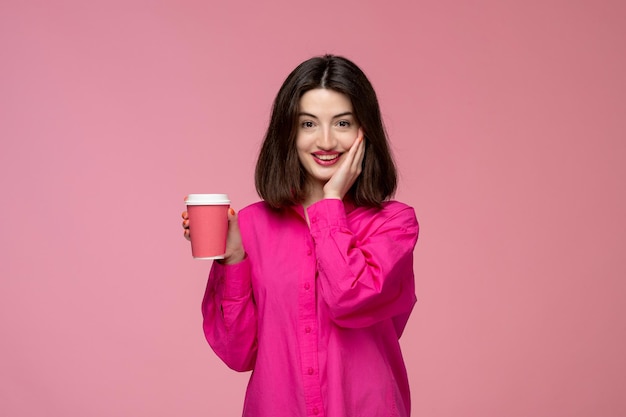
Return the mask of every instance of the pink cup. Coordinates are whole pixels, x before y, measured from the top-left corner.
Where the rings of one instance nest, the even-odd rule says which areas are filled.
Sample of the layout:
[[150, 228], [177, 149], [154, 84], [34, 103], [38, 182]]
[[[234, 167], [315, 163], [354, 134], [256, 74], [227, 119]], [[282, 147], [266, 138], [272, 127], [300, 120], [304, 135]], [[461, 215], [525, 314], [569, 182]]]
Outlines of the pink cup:
[[189, 194], [185, 199], [189, 220], [189, 224], [192, 252], [192, 256], [196, 259], [223, 259], [225, 254], [226, 240], [228, 228], [228, 210], [230, 206], [230, 201], [226, 194]]

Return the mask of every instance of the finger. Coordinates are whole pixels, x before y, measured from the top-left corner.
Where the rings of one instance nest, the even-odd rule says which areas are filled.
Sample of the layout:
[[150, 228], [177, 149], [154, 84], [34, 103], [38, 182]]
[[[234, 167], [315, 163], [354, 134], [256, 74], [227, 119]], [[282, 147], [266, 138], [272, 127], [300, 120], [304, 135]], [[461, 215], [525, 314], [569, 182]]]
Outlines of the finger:
[[362, 128], [358, 128], [357, 136], [354, 141], [348, 153], [354, 155], [358, 152], [359, 146], [362, 143], [363, 139], [363, 132]]
[[228, 215], [229, 229], [239, 228], [238, 227], [238, 220], [237, 215], [234, 209], [229, 207], [228, 211]]
[[353, 169], [360, 173], [362, 169], [362, 165], [365, 153], [365, 138], [361, 136], [358, 146], [353, 162]]
[[347, 168], [352, 168], [354, 163], [354, 159], [357, 152], [360, 139], [360, 136], [357, 136], [357, 137], [346, 154], [345, 153], [345, 158], [343, 163], [341, 165]]
[[228, 209], [228, 218], [229, 224], [233, 224], [231, 223], [237, 224], [237, 215], [234, 209], [232, 207]]
[[187, 219], [183, 220], [182, 225], [183, 228], [188, 229], [189, 227], [189, 221], [190, 220]]
[[191, 240], [190, 236], [190, 232], [189, 229], [185, 229], [184, 231], [184, 235], [185, 239], [189, 240], [189, 241]]
[[188, 215], [187, 211], [183, 211], [182, 214], [182, 218], [184, 219], [188, 219]]
[[350, 158], [346, 158], [348, 159], [347, 163], [349, 164], [349, 168], [351, 172], [358, 172], [362, 162], [363, 152], [363, 140], [361, 136], [360, 136], [355, 140], [355, 144], [352, 146], [351, 153], [352, 154]]

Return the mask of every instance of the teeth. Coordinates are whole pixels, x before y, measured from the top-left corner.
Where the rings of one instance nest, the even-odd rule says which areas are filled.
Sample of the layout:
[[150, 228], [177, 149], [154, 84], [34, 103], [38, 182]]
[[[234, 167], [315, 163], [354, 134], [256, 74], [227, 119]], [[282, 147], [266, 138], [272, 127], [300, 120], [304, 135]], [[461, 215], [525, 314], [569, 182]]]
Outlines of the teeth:
[[329, 161], [338, 158], [339, 156], [338, 154], [330, 155], [319, 155], [315, 154], [317, 155], [313, 155], [317, 158], [324, 161]]

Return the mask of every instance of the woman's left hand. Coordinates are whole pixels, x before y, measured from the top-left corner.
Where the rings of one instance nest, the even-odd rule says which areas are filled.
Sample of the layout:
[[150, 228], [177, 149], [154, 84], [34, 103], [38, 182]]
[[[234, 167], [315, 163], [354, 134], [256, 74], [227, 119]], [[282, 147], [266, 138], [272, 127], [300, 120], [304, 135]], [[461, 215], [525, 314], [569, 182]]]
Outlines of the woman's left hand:
[[362, 171], [362, 166], [365, 150], [365, 146], [363, 132], [362, 128], [359, 128], [357, 137], [349, 150], [345, 155], [345, 158], [337, 170], [325, 185], [323, 189], [325, 199], [342, 199], [352, 186]]

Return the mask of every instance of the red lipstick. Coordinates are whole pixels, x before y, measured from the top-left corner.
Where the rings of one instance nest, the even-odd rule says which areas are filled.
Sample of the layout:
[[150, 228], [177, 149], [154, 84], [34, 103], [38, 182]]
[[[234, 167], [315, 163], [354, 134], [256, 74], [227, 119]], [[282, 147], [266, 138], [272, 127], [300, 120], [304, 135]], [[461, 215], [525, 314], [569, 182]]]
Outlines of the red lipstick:
[[318, 164], [324, 166], [331, 166], [335, 164], [339, 161], [339, 157], [341, 156], [341, 153], [334, 151], [317, 151], [312, 153], [314, 161]]

